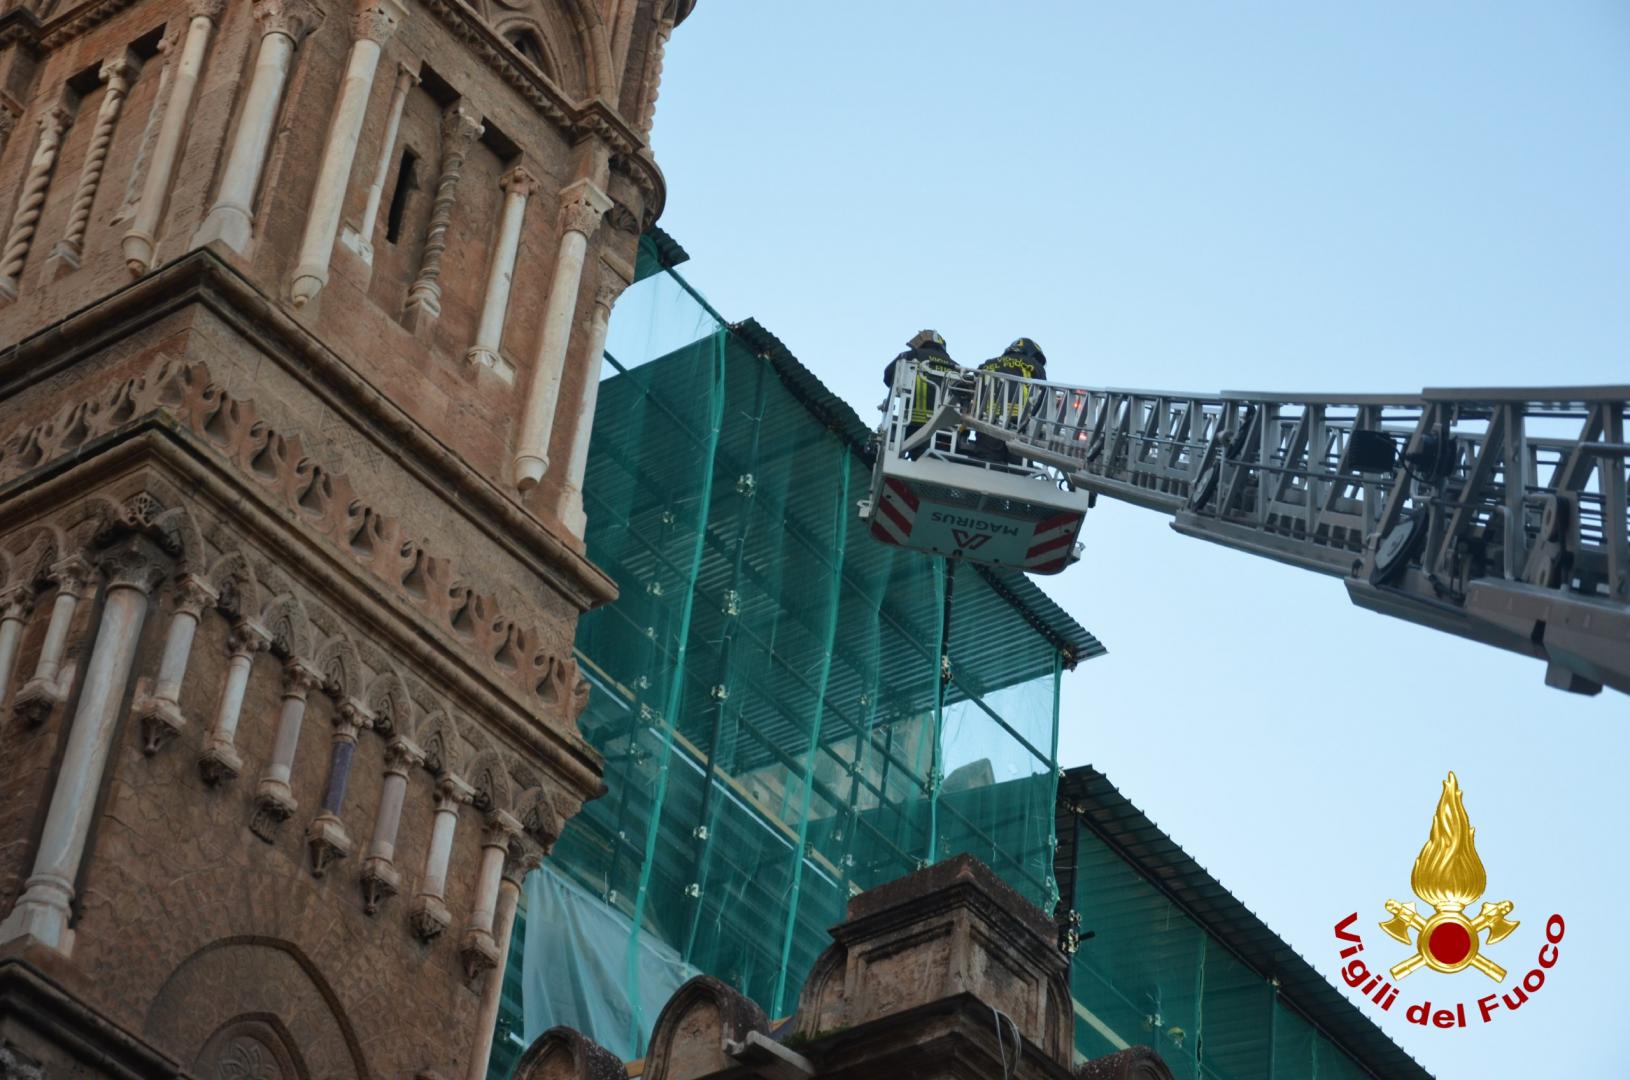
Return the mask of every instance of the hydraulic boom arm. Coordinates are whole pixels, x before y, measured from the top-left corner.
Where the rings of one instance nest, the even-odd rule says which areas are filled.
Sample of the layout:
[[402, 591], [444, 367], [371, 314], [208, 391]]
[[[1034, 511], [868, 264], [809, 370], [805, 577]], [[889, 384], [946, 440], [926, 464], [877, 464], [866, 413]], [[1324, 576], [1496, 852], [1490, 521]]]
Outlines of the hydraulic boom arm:
[[1605, 685], [1630, 694], [1630, 515], [1626, 503], [1630, 386], [1523, 389], [1429, 389], [1415, 395], [1290, 396], [1232, 391], [1214, 395], [1062, 386], [978, 371], [971, 400], [965, 395], [928, 426], [957, 425], [1006, 444], [1010, 456], [1050, 470], [1067, 486], [1167, 513], [1176, 531], [1343, 579], [1353, 602], [1367, 608], [1545, 660], [1549, 686], [1593, 694]]

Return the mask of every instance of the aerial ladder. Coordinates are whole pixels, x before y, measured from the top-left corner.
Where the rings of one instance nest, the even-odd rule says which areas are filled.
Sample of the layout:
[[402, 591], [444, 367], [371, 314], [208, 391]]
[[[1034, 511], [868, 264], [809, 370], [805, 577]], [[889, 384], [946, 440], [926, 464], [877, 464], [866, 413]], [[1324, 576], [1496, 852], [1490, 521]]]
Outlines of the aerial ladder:
[[877, 433], [875, 474], [859, 514], [876, 540], [1001, 570], [1056, 574], [1080, 558], [1083, 517], [1101, 495], [1164, 513], [1176, 532], [1342, 579], [1354, 604], [1545, 661], [1548, 686], [1592, 695], [1605, 686], [1630, 694], [1630, 513], [1627, 509], [1629, 386], [1534, 388], [1427, 389], [1415, 394], [1288, 395], [1250, 392], [1197, 393], [1070, 386], [987, 371], [943, 373], [902, 359]]

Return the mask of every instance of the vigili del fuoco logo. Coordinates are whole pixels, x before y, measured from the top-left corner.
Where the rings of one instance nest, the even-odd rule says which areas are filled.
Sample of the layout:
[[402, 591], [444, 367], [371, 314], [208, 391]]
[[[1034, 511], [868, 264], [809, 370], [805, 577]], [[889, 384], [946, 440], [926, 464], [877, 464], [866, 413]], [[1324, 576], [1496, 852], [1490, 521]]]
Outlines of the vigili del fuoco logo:
[[[1474, 918], [1465, 913], [1487, 890], [1487, 872], [1475, 849], [1475, 829], [1471, 826], [1457, 778], [1451, 771], [1445, 781], [1427, 841], [1415, 861], [1409, 882], [1415, 894], [1433, 910], [1428, 916], [1418, 911], [1415, 903], [1388, 899], [1383, 907], [1390, 917], [1378, 925], [1391, 938], [1415, 950], [1385, 970], [1373, 972], [1360, 955], [1366, 946], [1353, 928], [1359, 918], [1357, 911], [1340, 920], [1333, 929], [1337, 940], [1348, 944], [1340, 950], [1342, 981], [1359, 990], [1384, 1011], [1390, 1011], [1401, 993], [1395, 984], [1423, 967], [1444, 975], [1457, 975], [1471, 968], [1497, 983], [1507, 983], [1507, 969], [1483, 950], [1506, 940], [1521, 923], [1508, 917], [1516, 907], [1510, 899], [1483, 903]], [[1535, 966], [1506, 990], [1476, 998], [1476, 1011], [1481, 1023], [1489, 1023], [1499, 1011], [1515, 1012], [1543, 987], [1548, 973], [1556, 965], [1565, 928], [1562, 916], [1554, 914], [1548, 918]], [[1440, 1001], [1440, 1008], [1423, 995], [1433, 987], [1425, 986], [1421, 1002], [1405, 1007], [1407, 1021], [1423, 1026], [1467, 1028], [1468, 1012], [1465, 1000]]]

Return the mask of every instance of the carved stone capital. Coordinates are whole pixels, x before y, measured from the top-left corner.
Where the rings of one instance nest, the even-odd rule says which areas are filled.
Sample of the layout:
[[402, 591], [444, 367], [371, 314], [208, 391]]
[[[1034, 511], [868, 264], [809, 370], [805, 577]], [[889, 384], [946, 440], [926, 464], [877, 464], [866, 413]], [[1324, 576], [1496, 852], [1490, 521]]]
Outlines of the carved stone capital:
[[356, 734], [359, 730], [371, 728], [376, 724], [376, 717], [363, 703], [353, 698], [346, 698], [339, 702], [334, 714], [334, 724], [337, 734], [346, 733], [354, 741]]
[[375, 914], [384, 901], [398, 894], [400, 887], [400, 873], [389, 860], [376, 856], [371, 856], [365, 861], [360, 877], [364, 898], [365, 912], [370, 915]]
[[154, 756], [169, 741], [186, 730], [188, 724], [177, 703], [170, 700], [142, 694], [135, 701], [133, 710], [141, 729], [144, 756]]
[[397, 67], [396, 84], [400, 91], [405, 92], [408, 88], [418, 85], [421, 80], [420, 71], [406, 63], [398, 62]]
[[306, 840], [312, 856], [312, 872], [314, 877], [321, 878], [331, 863], [350, 854], [353, 848], [353, 843], [339, 818], [326, 811], [317, 817], [307, 829]]
[[595, 289], [594, 303], [608, 315], [617, 299], [627, 287], [628, 283], [614, 273], [607, 272], [603, 274]]
[[443, 772], [436, 778], [436, 809], [456, 812], [459, 805], [472, 803], [476, 793], [474, 788], [460, 777], [450, 772]]
[[579, 232], [586, 237], [592, 236], [603, 216], [612, 204], [612, 199], [587, 179], [580, 179], [562, 190], [561, 225], [563, 230]]
[[267, 843], [272, 843], [280, 826], [296, 812], [298, 804], [289, 785], [284, 781], [267, 776], [258, 783], [254, 798], [255, 808], [251, 818], [250, 829], [255, 835]]
[[319, 688], [323, 685], [324, 675], [313, 662], [297, 657], [290, 657], [283, 665], [283, 696], [297, 698], [304, 701], [311, 690]]
[[253, 0], [254, 17], [260, 22], [263, 36], [277, 33], [289, 37], [297, 46], [322, 22], [323, 11], [309, 0]]
[[269, 648], [272, 638], [271, 633], [257, 623], [246, 619], [240, 619], [234, 623], [227, 637], [226, 645], [228, 653], [233, 657], [242, 656], [252, 657], [254, 654]]
[[149, 595], [170, 570], [170, 560], [150, 541], [141, 537], [128, 537], [104, 553], [99, 561], [109, 588], [133, 588]]
[[39, 118], [42, 134], [53, 138], [58, 137], [72, 124], [75, 112], [64, 104], [57, 104], [45, 110]]
[[444, 111], [441, 123], [441, 136], [444, 156], [455, 154], [461, 159], [467, 153], [469, 148], [485, 131], [484, 125], [476, 112], [460, 101]]
[[89, 589], [99, 571], [81, 556], [73, 555], [60, 560], [50, 566], [47, 576], [57, 587], [59, 593], [80, 597]]
[[463, 962], [467, 980], [473, 981], [485, 972], [496, 967], [500, 958], [496, 942], [491, 932], [478, 928], [469, 928], [464, 932], [460, 945], [460, 956]]
[[502, 847], [507, 851], [512, 841], [523, 833], [522, 823], [511, 814], [503, 810], [494, 810], [486, 815], [483, 826], [483, 847]]
[[421, 894], [415, 897], [409, 913], [410, 925], [415, 936], [422, 941], [428, 942], [434, 940], [450, 925], [451, 915], [444, 902], [439, 898], [426, 894]]
[[218, 24], [226, 6], [226, 0], [190, 0], [188, 7], [189, 19], [198, 18], [206, 18]]
[[198, 765], [201, 775], [207, 784], [214, 786], [224, 782], [235, 780], [242, 772], [242, 759], [231, 744], [223, 741], [212, 740], [200, 756]]
[[140, 63], [127, 53], [126, 55], [107, 60], [99, 69], [98, 76], [100, 81], [121, 92], [125, 91], [140, 70]]
[[219, 598], [219, 592], [204, 579], [192, 574], [186, 574], [176, 578], [175, 613], [185, 613], [196, 619], [201, 617], [203, 611], [215, 604]]
[[389, 773], [394, 772], [404, 775], [413, 767], [423, 764], [426, 754], [416, 743], [398, 733], [388, 741], [385, 748], [385, 771]]
[[539, 182], [536, 177], [522, 166], [517, 166], [502, 176], [500, 180], [500, 186], [507, 194], [518, 195], [524, 199], [529, 197], [536, 192]]
[[29, 728], [36, 728], [42, 725], [64, 696], [57, 681], [33, 677], [14, 696], [12, 706], [13, 715]]
[[517, 887], [521, 885], [527, 875], [540, 866], [544, 856], [543, 850], [534, 842], [523, 835], [512, 844], [503, 866], [502, 877]]
[[359, 0], [354, 18], [354, 35], [358, 40], [367, 39], [384, 45], [395, 32], [407, 13], [402, 0]]
[[32, 588], [23, 584], [16, 584], [0, 590], [0, 620], [26, 621], [33, 610], [34, 596]]

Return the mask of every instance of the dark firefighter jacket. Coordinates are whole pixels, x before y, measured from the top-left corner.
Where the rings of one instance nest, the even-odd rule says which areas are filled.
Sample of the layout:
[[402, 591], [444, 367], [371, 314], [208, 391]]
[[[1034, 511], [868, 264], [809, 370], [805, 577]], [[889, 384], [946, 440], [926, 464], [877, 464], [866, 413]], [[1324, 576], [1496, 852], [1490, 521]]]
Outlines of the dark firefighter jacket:
[[931, 346], [906, 349], [885, 367], [884, 378], [885, 385], [893, 389], [896, 364], [903, 360], [915, 360], [921, 362], [915, 382], [912, 409], [907, 421], [911, 424], [922, 424], [927, 422], [937, 404], [941, 383], [925, 377], [924, 371], [936, 372], [946, 376], [954, 374], [960, 369], [944, 350]]
[[[997, 372], [1026, 379], [1045, 379], [1045, 364], [1026, 357], [1009, 353], [1005, 353], [981, 364], [979, 370]], [[1016, 420], [1019, 416], [1023, 406], [1027, 404], [1030, 390], [1025, 386], [1014, 398], [1010, 399], [1007, 409], [1008, 417]], [[985, 419], [996, 419], [992, 416]]]

